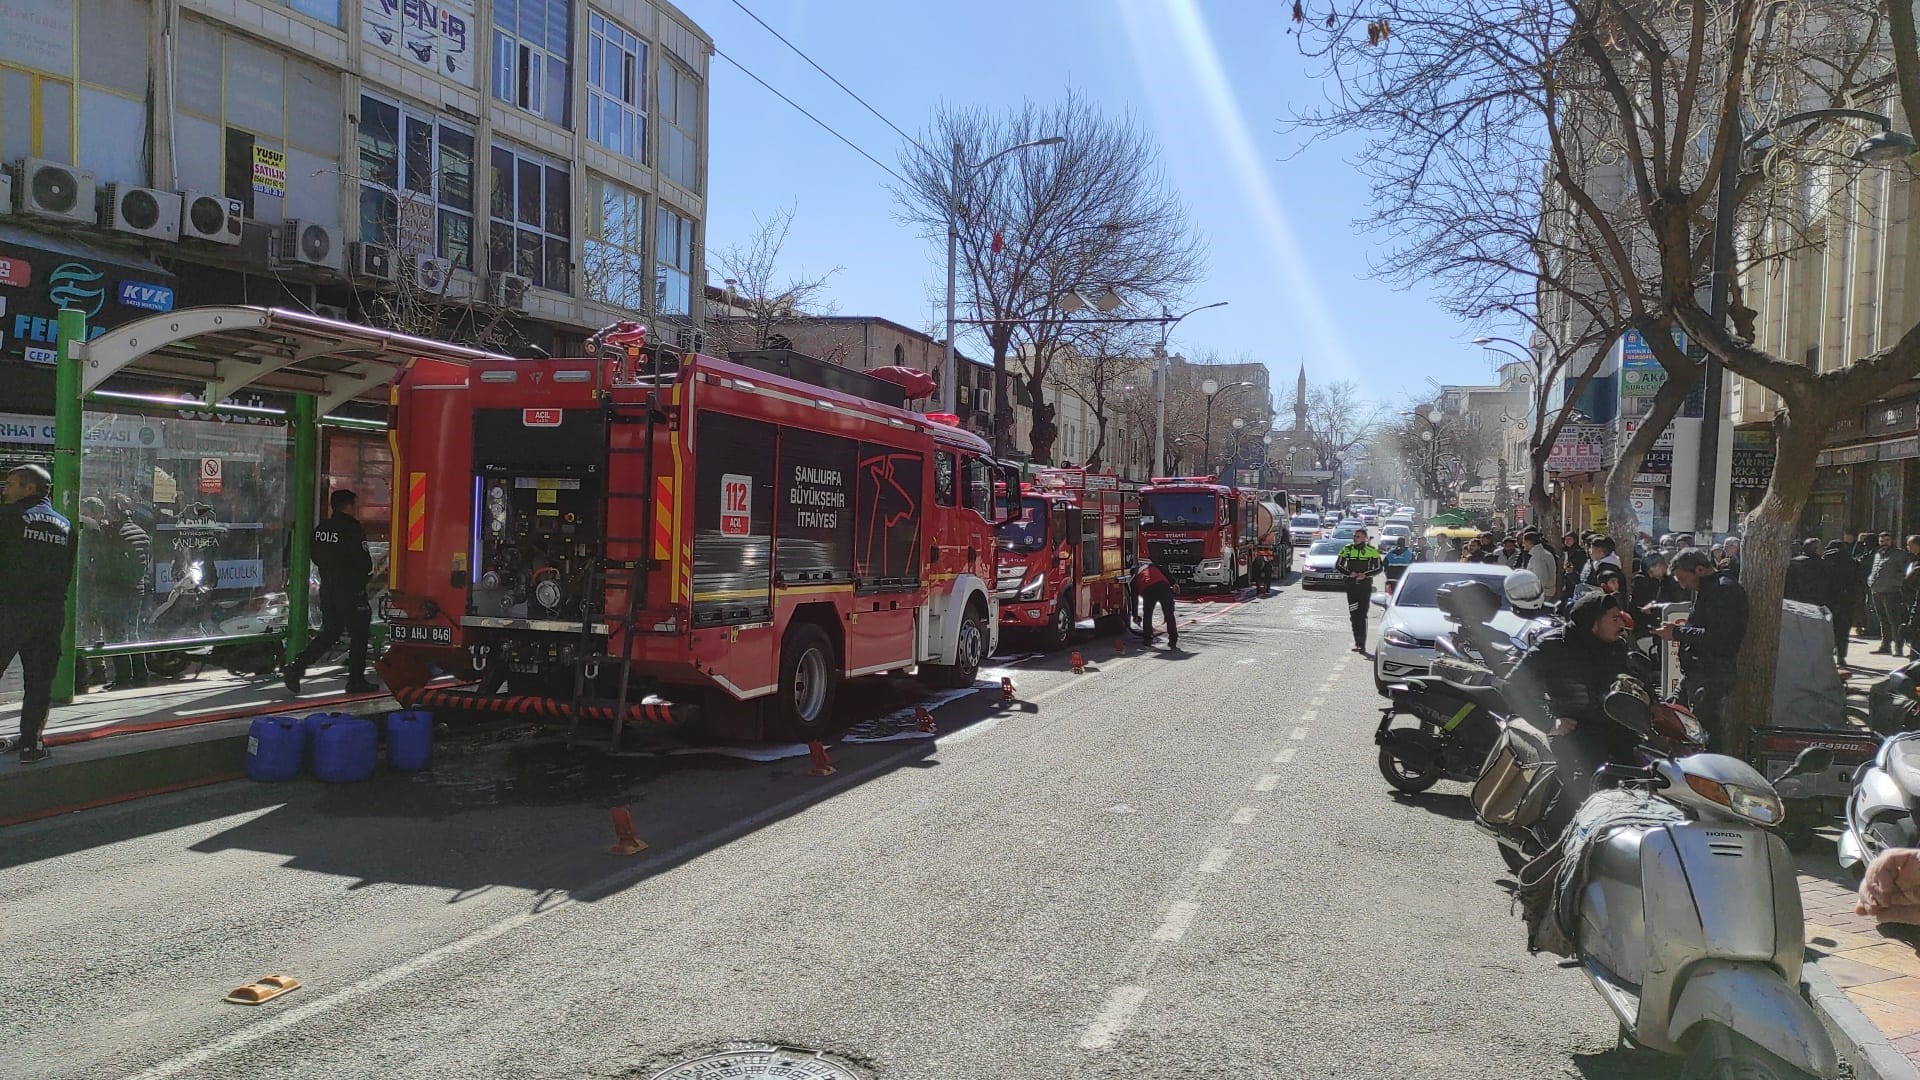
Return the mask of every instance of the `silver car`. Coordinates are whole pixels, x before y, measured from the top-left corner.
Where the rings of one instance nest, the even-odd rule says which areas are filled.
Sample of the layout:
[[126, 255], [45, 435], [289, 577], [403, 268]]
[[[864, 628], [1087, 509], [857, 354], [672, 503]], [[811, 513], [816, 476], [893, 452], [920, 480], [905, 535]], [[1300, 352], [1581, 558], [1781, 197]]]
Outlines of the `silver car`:
[[1313, 542], [1299, 563], [1302, 588], [1313, 588], [1324, 583], [1344, 588], [1346, 579], [1335, 567], [1339, 553], [1347, 546], [1348, 539], [1321, 539]]

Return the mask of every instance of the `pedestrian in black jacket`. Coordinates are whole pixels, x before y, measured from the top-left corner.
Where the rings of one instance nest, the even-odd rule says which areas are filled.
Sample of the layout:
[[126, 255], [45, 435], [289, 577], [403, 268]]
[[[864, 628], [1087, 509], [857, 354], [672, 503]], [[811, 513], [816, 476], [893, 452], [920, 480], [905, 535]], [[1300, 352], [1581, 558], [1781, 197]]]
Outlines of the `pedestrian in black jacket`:
[[1802, 540], [1800, 553], [1790, 560], [1786, 571], [1784, 599], [1829, 608], [1828, 572], [1821, 560], [1821, 547], [1817, 538]]
[[1748, 597], [1742, 585], [1719, 573], [1707, 555], [1697, 550], [1682, 552], [1673, 562], [1673, 572], [1680, 586], [1693, 592], [1692, 606], [1684, 622], [1666, 622], [1653, 631], [1658, 639], [1679, 642], [1683, 698], [1693, 709], [1710, 734], [1710, 749], [1718, 750], [1724, 744], [1727, 699], [1737, 678], [1737, 657], [1748, 626]]
[[1821, 561], [1827, 574], [1827, 593], [1835, 640], [1836, 660], [1845, 665], [1856, 613], [1859, 609], [1862, 582], [1859, 565], [1853, 558], [1851, 545], [1843, 540], [1830, 542], [1826, 547]]
[[1635, 577], [1632, 583], [1630, 597], [1630, 612], [1637, 626], [1652, 627], [1664, 621], [1652, 606], [1679, 602], [1685, 599], [1685, 594], [1671, 573], [1665, 556], [1655, 551], [1646, 557], [1642, 572]]
[[365, 590], [373, 566], [363, 529], [356, 517], [357, 494], [349, 489], [334, 490], [329, 500], [332, 515], [316, 527], [312, 535], [311, 560], [320, 573], [321, 630], [303, 653], [284, 669], [283, 680], [289, 693], [297, 694], [306, 668], [335, 645], [344, 632], [350, 637], [346, 689], [350, 692], [369, 692], [376, 688], [366, 677], [365, 666], [372, 611]]
[[15, 743], [22, 765], [44, 760], [49, 752], [41, 745], [41, 735], [50, 710], [52, 686], [60, 657], [62, 633], [66, 623], [66, 599], [74, 568], [76, 555], [72, 524], [53, 508], [50, 499], [52, 480], [45, 470], [35, 465], [23, 465], [8, 472], [0, 492], [5, 504], [0, 507], [0, 675], [20, 657], [24, 687], [20, 734]]
[[1609, 760], [1630, 763], [1639, 738], [1610, 719], [1603, 709], [1604, 698], [1620, 676], [1646, 677], [1624, 638], [1627, 624], [1618, 595], [1603, 589], [1589, 591], [1570, 606], [1567, 624], [1542, 634], [1507, 678], [1515, 708], [1530, 721], [1550, 733], [1561, 780], [1573, 806], [1579, 804], [1591, 790], [1592, 774]]

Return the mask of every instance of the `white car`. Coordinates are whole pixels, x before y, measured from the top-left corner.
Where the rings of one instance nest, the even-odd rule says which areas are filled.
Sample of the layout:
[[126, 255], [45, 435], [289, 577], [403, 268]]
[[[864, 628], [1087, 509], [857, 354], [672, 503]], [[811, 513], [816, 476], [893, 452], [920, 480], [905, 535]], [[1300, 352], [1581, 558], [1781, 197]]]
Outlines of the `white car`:
[[1376, 544], [1383, 550], [1395, 540], [1400, 539], [1411, 541], [1412, 531], [1410, 524], [1395, 522], [1390, 521], [1379, 528], [1379, 534]]
[[1290, 519], [1289, 526], [1292, 545], [1296, 547], [1305, 547], [1311, 544], [1320, 531], [1321, 523], [1319, 516], [1309, 514], [1300, 514]]
[[1503, 585], [1513, 571], [1497, 564], [1447, 563], [1415, 563], [1410, 565], [1391, 594], [1375, 594], [1373, 604], [1385, 607], [1374, 655], [1374, 677], [1377, 690], [1384, 696], [1390, 683], [1429, 673], [1433, 661], [1436, 638], [1452, 627], [1436, 604], [1439, 587], [1455, 581], [1482, 580], [1500, 597], [1500, 609], [1491, 624], [1497, 629], [1518, 636], [1528, 623], [1511, 611]]
[[1322, 584], [1344, 586], [1346, 578], [1335, 570], [1338, 554], [1347, 546], [1348, 539], [1320, 539], [1314, 541], [1297, 564], [1301, 575], [1301, 585], [1303, 589], [1310, 589]]

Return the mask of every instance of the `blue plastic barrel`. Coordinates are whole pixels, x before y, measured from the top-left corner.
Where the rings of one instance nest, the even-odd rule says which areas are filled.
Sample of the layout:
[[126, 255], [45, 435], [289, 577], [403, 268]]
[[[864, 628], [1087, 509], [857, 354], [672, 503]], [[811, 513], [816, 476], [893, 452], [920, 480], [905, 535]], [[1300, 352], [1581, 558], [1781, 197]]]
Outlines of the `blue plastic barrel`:
[[299, 721], [300, 731], [310, 761], [315, 736], [321, 723], [346, 714], [323, 711], [308, 714]]
[[395, 712], [387, 717], [387, 758], [389, 766], [398, 771], [408, 772], [423, 770], [430, 765], [434, 722], [431, 712], [420, 710]]
[[278, 782], [293, 779], [299, 775], [304, 755], [304, 742], [300, 721], [288, 716], [267, 716], [254, 719], [249, 726], [245, 768], [246, 775], [255, 781]]
[[349, 783], [365, 780], [373, 775], [378, 763], [378, 732], [375, 724], [369, 719], [342, 715], [331, 715], [319, 722], [314, 734], [313, 765], [316, 776], [325, 783]]

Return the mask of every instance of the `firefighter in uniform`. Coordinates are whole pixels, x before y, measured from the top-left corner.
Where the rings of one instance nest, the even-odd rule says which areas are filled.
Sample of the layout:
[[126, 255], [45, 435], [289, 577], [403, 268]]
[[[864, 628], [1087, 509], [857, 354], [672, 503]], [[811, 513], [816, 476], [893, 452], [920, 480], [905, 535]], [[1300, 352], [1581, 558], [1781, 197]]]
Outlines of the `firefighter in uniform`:
[[1365, 530], [1356, 530], [1351, 542], [1339, 552], [1335, 569], [1347, 579], [1346, 594], [1354, 639], [1353, 651], [1364, 653], [1367, 633], [1368, 608], [1373, 590], [1373, 577], [1383, 569], [1383, 557], [1379, 549], [1371, 544]]
[[1156, 606], [1161, 610], [1168, 635], [1170, 648], [1178, 649], [1179, 634], [1175, 616], [1174, 595], [1171, 579], [1148, 558], [1143, 557], [1135, 571], [1131, 584], [1132, 592], [1139, 606], [1140, 634], [1146, 644], [1154, 642], [1153, 615]]
[[357, 519], [357, 494], [341, 488], [330, 495], [331, 516], [316, 527], [312, 535], [311, 560], [320, 573], [319, 599], [322, 617], [322, 628], [303, 653], [284, 669], [283, 680], [288, 691], [297, 695], [307, 667], [336, 644], [344, 631], [350, 638], [346, 689], [350, 692], [368, 692], [377, 688], [364, 674], [372, 610], [365, 590], [373, 566], [364, 531]]
[[66, 598], [73, 574], [75, 549], [72, 525], [50, 505], [51, 477], [40, 466], [24, 465], [7, 472], [2, 490], [5, 504], [0, 510], [0, 675], [10, 667], [16, 655], [21, 659], [24, 687], [20, 734], [15, 744], [23, 765], [43, 760], [49, 755], [40, 738], [48, 716], [66, 614]]

